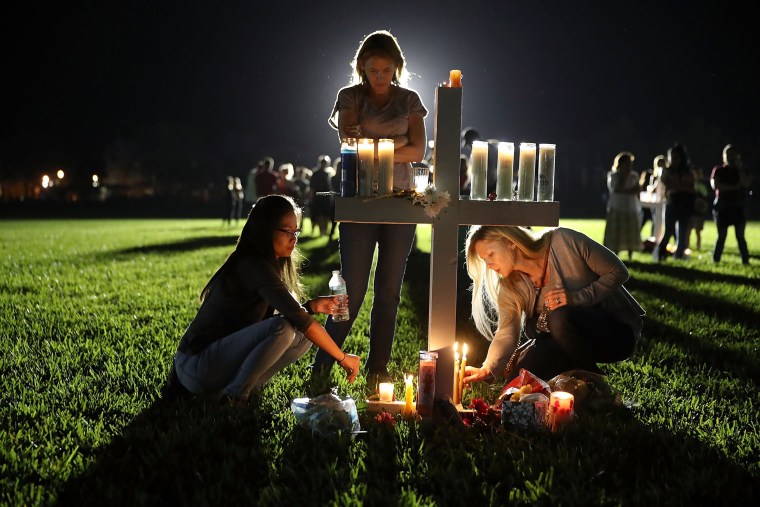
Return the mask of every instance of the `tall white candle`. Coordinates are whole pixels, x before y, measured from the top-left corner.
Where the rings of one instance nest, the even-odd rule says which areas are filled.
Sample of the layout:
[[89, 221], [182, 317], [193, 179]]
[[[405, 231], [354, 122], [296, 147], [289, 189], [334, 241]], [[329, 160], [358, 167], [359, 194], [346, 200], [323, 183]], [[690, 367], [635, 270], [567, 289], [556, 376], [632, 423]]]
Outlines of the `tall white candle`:
[[514, 143], [510, 142], [499, 142], [498, 148], [497, 183], [497, 190], [496, 192], [498, 200], [512, 200], [513, 196], [513, 176], [514, 154]]
[[525, 201], [534, 201], [535, 164], [536, 160], [536, 143], [521, 143], [520, 146], [518, 175], [518, 200]]
[[485, 141], [473, 141], [471, 156], [471, 171], [472, 177], [470, 198], [474, 200], [487, 200], [487, 172], [488, 150], [488, 143]]
[[538, 180], [537, 181], [537, 201], [554, 201], [554, 179], [556, 144], [539, 144]]
[[357, 149], [358, 157], [359, 189], [359, 196], [372, 196], [373, 192], [374, 158], [374, 139], [363, 138], [358, 141]]
[[393, 139], [378, 139], [378, 195], [390, 195], [393, 191], [394, 152], [394, 143]]

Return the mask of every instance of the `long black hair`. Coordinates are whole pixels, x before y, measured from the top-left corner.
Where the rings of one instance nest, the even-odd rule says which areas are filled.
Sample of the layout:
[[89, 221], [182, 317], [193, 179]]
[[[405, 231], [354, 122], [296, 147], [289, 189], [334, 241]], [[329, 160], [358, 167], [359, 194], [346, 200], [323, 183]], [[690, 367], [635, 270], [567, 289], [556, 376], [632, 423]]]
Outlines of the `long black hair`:
[[301, 210], [291, 197], [278, 194], [272, 194], [259, 198], [250, 211], [234, 250], [212, 277], [201, 292], [200, 299], [202, 303], [211, 291], [217, 278], [222, 277], [224, 281], [234, 283], [231, 276], [241, 258], [250, 256], [262, 259], [271, 264], [277, 269], [286, 285], [296, 299], [302, 302], [305, 296], [304, 290], [299, 280], [299, 271], [301, 258], [296, 248], [290, 257], [276, 258], [273, 246], [273, 236], [283, 217], [293, 211], [300, 222]]

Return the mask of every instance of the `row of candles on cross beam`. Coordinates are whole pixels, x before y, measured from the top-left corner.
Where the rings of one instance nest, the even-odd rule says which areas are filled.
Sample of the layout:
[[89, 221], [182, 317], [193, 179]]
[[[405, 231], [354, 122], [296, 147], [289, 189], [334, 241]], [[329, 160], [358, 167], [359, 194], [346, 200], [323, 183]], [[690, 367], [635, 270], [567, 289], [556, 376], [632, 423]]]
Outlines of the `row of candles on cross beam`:
[[[556, 145], [545, 143], [538, 144], [538, 164], [536, 164], [537, 156], [536, 143], [520, 142], [517, 191], [513, 191], [515, 145], [511, 142], [498, 142], [498, 151], [496, 200], [553, 201]], [[341, 143], [341, 197], [384, 195], [391, 195], [393, 191], [394, 143], [393, 139], [380, 139], [376, 141], [370, 138], [344, 138]], [[471, 179], [470, 200], [487, 200], [488, 164], [488, 151], [489, 143], [485, 141], [474, 141], [470, 157]], [[413, 174], [416, 189], [419, 193], [424, 190], [428, 179], [427, 167], [423, 174]], [[377, 162], [375, 156], [375, 147], [377, 143]]]
[[[524, 142], [519, 144], [519, 158], [517, 191], [513, 190], [514, 176], [514, 163], [515, 145], [511, 142], [498, 142], [498, 151], [496, 200], [540, 201], [554, 201], [554, 181], [556, 144], [538, 143], [538, 164], [536, 164], [537, 154], [536, 143]], [[471, 184], [470, 195], [471, 200], [487, 200], [488, 160], [489, 143], [485, 141], [473, 141], [470, 159]]]

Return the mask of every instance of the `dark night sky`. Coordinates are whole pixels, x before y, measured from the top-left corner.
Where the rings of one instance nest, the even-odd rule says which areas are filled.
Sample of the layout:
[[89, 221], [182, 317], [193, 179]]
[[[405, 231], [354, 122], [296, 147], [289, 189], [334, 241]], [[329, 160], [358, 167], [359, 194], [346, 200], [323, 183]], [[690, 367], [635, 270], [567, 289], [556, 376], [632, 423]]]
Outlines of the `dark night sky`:
[[643, 2], [497, 1], [377, 2], [363, 6], [357, 2], [207, 2], [155, 1], [68, 3], [27, 3], [21, 12], [3, 17], [5, 99], [0, 144], [0, 171], [35, 174], [50, 166], [102, 166], [104, 150], [116, 140], [133, 140], [166, 126], [183, 133], [176, 149], [203, 154], [204, 163], [225, 173], [243, 175], [259, 158], [272, 154], [277, 164], [288, 161], [313, 166], [319, 153], [337, 153], [337, 137], [326, 121], [338, 89], [348, 83], [349, 63], [362, 36], [378, 28], [390, 29], [400, 40], [410, 71], [416, 74], [408, 86], [417, 90], [431, 113], [427, 119], [428, 139], [433, 139], [434, 88], [454, 68], [462, 68], [464, 92], [463, 124], [476, 126], [484, 138], [557, 143], [558, 172], [565, 165], [598, 165], [607, 168], [616, 152], [627, 148], [635, 153], [640, 170], [675, 141], [685, 142], [698, 165], [709, 166], [718, 161], [725, 142], [740, 143], [750, 165], [758, 151], [760, 107], [757, 57], [751, 47], [755, 30], [748, 12], [725, 1], [695, 7], [689, 2]]

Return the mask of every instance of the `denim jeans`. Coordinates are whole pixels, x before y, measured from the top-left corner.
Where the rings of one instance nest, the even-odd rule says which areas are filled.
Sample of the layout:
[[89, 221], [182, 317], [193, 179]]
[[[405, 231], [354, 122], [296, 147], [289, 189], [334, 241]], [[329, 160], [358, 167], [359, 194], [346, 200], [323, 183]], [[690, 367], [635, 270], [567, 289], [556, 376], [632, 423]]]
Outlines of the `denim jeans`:
[[656, 261], [664, 259], [667, 245], [670, 238], [675, 236], [677, 240], [677, 248], [674, 254], [674, 259], [682, 259], [685, 255], [685, 251], [688, 247], [689, 239], [691, 217], [693, 213], [693, 200], [684, 199], [685, 202], [673, 203], [668, 202], [665, 206], [665, 222], [664, 235], [654, 250], [653, 257]]
[[[348, 321], [335, 322], [328, 316], [325, 328], [338, 346], [342, 346], [363, 304], [368, 287], [373, 259], [376, 245], [378, 250], [374, 281], [374, 298], [372, 304], [370, 323], [370, 352], [364, 367], [369, 373], [385, 372], [391, 355], [402, 284], [408, 258], [414, 241], [416, 229], [416, 224], [392, 224], [350, 223], [342, 222], [339, 226], [339, 245], [342, 276], [346, 280], [350, 317]], [[321, 350], [316, 353], [314, 366], [320, 369], [329, 369], [335, 360]]]
[[713, 252], [713, 262], [719, 262], [723, 252], [725, 241], [727, 237], [729, 226], [733, 225], [736, 239], [743, 264], [749, 264], [749, 253], [745, 237], [746, 217], [743, 206], [729, 206], [719, 205], [713, 212], [718, 234], [715, 246]]
[[261, 388], [274, 374], [297, 360], [309, 350], [311, 343], [302, 333], [294, 329], [291, 323], [282, 317], [272, 317], [249, 326], [212, 343], [201, 352], [193, 355], [177, 352], [174, 359], [178, 376], [182, 384], [192, 393], [199, 394], [220, 392], [236, 399], [244, 400], [248, 398], [252, 390]]
[[[507, 382], [518, 375], [521, 367], [547, 381], [559, 374], [574, 369], [580, 369], [594, 372], [598, 371], [597, 363], [607, 363], [620, 361], [629, 358], [635, 349], [636, 337], [631, 327], [610, 313], [597, 307], [564, 306], [556, 309], [549, 314], [549, 333], [538, 334], [535, 344], [511, 372]], [[526, 326], [535, 326], [536, 317], [526, 320]]]

